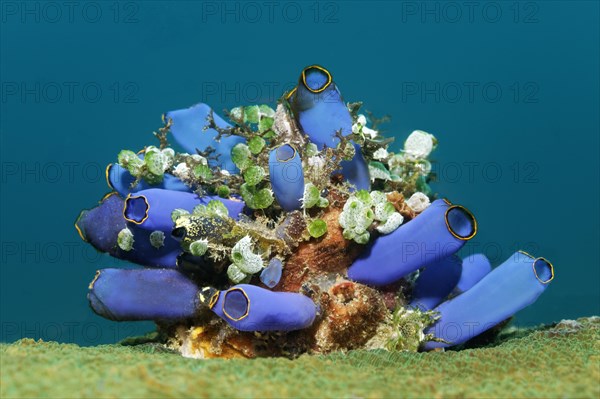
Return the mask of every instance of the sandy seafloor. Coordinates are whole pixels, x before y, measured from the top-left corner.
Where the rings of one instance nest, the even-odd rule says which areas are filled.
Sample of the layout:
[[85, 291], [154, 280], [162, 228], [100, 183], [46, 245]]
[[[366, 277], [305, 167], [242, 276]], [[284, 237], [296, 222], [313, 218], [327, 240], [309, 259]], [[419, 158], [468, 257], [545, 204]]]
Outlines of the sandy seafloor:
[[1, 344], [0, 397], [5, 398], [22, 398], [53, 397], [60, 398], [147, 397], [350, 397], [354, 398], [401, 397], [469, 397], [600, 398], [600, 317], [591, 317], [525, 330], [507, 329], [492, 343], [482, 348], [430, 353], [417, 353], [374, 351], [356, 351], [319, 356], [304, 355], [294, 360], [280, 358], [245, 360], [203, 360], [187, 359], [166, 350], [161, 345], [149, 343], [134, 345], [107, 345], [88, 347], [23, 339], [11, 344]]

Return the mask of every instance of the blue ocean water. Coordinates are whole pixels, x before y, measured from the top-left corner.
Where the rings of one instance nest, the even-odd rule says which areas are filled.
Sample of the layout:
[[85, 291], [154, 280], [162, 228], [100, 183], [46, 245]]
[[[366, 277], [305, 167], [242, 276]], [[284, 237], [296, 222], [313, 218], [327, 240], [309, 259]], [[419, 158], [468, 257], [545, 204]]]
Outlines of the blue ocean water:
[[495, 266], [519, 248], [553, 261], [557, 278], [536, 304], [518, 314], [515, 323], [528, 325], [600, 313], [599, 118], [599, 2], [590, 1], [494, 1], [454, 2], [430, 1], [308, 1], [285, 2], [159, 1], [4, 1], [0, 3], [1, 109], [0, 133], [1, 189], [0, 341], [29, 337], [91, 345], [110, 342], [152, 329], [151, 323], [113, 323], [99, 318], [87, 307], [87, 286], [97, 269], [124, 265], [100, 254], [80, 240], [72, 224], [81, 209], [93, 206], [108, 190], [104, 181], [104, 168], [122, 148], [137, 149], [154, 142], [151, 132], [161, 127], [161, 113], [205, 101], [218, 110], [241, 104], [274, 103], [283, 91], [293, 86], [302, 67], [315, 63], [328, 67], [347, 101], [363, 101], [365, 110], [392, 116], [383, 133], [397, 138], [396, 151], [411, 131], [422, 128], [440, 139], [434, 155], [435, 191], [467, 207], [476, 215], [481, 230], [466, 251], [487, 253]]

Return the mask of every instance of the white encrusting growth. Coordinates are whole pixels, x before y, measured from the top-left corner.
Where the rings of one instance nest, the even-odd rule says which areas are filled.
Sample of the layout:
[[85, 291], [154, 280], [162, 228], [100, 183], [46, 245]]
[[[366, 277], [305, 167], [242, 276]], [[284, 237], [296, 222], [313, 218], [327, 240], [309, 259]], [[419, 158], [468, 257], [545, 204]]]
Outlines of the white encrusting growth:
[[418, 213], [423, 212], [430, 204], [430, 200], [428, 196], [421, 192], [416, 192], [406, 201], [407, 205], [414, 211]]
[[233, 263], [228, 267], [227, 274], [231, 281], [235, 283], [239, 283], [249, 276], [258, 272], [264, 268], [264, 263], [261, 256], [252, 252], [252, 242], [250, 236], [245, 236], [234, 245], [231, 252], [231, 259]]
[[414, 130], [409, 136], [406, 140], [404, 144], [404, 150], [406, 155], [410, 157], [418, 159], [422, 159], [427, 158], [434, 148], [436, 141], [435, 137], [431, 134], [424, 131], [418, 130]]

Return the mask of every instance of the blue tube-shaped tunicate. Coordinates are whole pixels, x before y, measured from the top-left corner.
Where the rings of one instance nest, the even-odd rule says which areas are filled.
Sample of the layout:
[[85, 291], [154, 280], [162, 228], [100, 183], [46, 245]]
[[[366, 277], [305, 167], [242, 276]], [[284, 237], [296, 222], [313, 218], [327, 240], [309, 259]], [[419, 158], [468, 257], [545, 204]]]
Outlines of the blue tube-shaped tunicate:
[[460, 278], [454, 290], [454, 292], [458, 294], [466, 291], [471, 288], [492, 270], [491, 263], [485, 255], [477, 253], [465, 257], [462, 262], [462, 270]]
[[239, 284], [225, 291], [215, 292], [207, 302], [212, 311], [233, 327], [242, 331], [289, 331], [307, 328], [312, 324], [316, 316], [316, 306], [311, 299], [299, 293], [281, 292], [274, 292], [254, 285]]
[[[188, 153], [195, 154], [197, 149], [204, 151], [210, 146], [214, 149], [218, 159], [209, 159], [209, 165], [212, 167], [218, 166], [233, 173], [238, 171], [231, 159], [231, 149], [237, 144], [246, 140], [238, 136], [223, 136], [218, 143], [215, 139], [217, 135], [217, 131], [211, 128], [206, 128], [208, 124], [207, 118], [212, 110], [209, 106], [203, 103], [199, 103], [189, 108], [167, 112], [164, 117], [166, 119], [171, 119], [172, 123], [170, 127], [170, 131], [178, 144]], [[228, 128], [232, 126], [223, 120], [220, 116], [213, 112], [213, 117], [216, 124], [219, 128]]]
[[[93, 247], [116, 258], [136, 263], [148, 267], [175, 268], [177, 257], [182, 251], [179, 243], [173, 238], [169, 232], [145, 230], [132, 223], [127, 223], [123, 216], [124, 200], [114, 191], [105, 197], [96, 208], [82, 211], [75, 223], [75, 227], [82, 239], [87, 242], [91, 243]], [[131, 234], [133, 239], [132, 247], [127, 250], [122, 249], [118, 244], [118, 237], [121, 232]]]
[[449, 295], [456, 285], [461, 275], [462, 261], [457, 255], [452, 255], [448, 257], [430, 264], [421, 272], [415, 282], [412, 300], [408, 307], [417, 308], [423, 311], [431, 310], [439, 304]]
[[98, 271], [94, 279], [89, 286], [88, 300], [95, 313], [110, 320], [123, 321], [148, 320], [178, 320], [193, 317], [199, 306], [198, 288], [193, 282], [176, 270], [158, 269], [139, 269], [135, 270], [113, 269], [104, 269]]
[[[173, 269], [177, 267], [177, 258], [182, 252], [180, 244], [168, 231], [165, 232], [158, 230], [153, 231], [144, 229], [132, 223], [127, 223], [127, 227], [133, 236], [133, 244], [131, 249], [125, 251], [120, 248], [116, 248], [116, 254], [112, 255], [118, 258], [139, 264], [151, 268], [166, 268]], [[162, 234], [158, 239], [152, 236], [157, 234]]]
[[390, 234], [377, 237], [351, 266], [348, 270], [348, 278], [361, 283], [377, 286], [387, 285], [398, 280], [422, 267], [445, 258], [455, 253], [470, 239], [475, 236], [477, 229], [477, 224], [473, 215], [464, 207], [457, 205], [450, 205], [446, 200], [436, 200], [424, 211], [411, 221], [400, 227]]
[[[122, 215], [127, 222], [127, 227], [133, 235], [133, 247], [123, 253], [119, 252], [114, 256], [150, 267], [177, 268], [177, 259], [182, 251], [179, 243], [173, 235], [174, 224], [171, 213], [176, 209], [183, 209], [190, 212], [198, 205], [206, 205], [212, 200], [216, 200], [224, 204], [229, 212], [229, 216], [237, 220], [244, 207], [244, 202], [236, 200], [229, 200], [214, 196], [199, 197], [193, 193], [182, 192], [158, 189], [149, 189], [128, 195], [123, 206]], [[159, 241], [154, 237], [157, 233], [159, 237]]]
[[106, 180], [109, 187], [113, 190], [117, 191], [120, 195], [124, 197], [131, 193], [153, 188], [158, 188], [175, 191], [179, 191], [192, 192], [191, 188], [178, 178], [165, 172], [162, 182], [152, 185], [141, 179], [136, 185], [132, 187], [133, 182], [137, 179], [129, 173], [126, 169], [117, 164], [109, 164], [106, 169]]
[[461, 344], [491, 328], [534, 302], [547, 287], [554, 277], [554, 272], [552, 264], [544, 258], [536, 258], [526, 253], [519, 251], [502, 264], [493, 270], [466, 292], [439, 305], [434, 311], [439, 312], [440, 318], [433, 326], [426, 330], [426, 334], [432, 334], [436, 337], [447, 342], [439, 342], [429, 341], [423, 347], [427, 350]]
[[304, 191], [304, 175], [300, 156], [294, 147], [288, 143], [271, 150], [269, 157], [269, 175], [274, 195], [277, 201], [282, 208], [287, 211], [295, 210], [301, 208], [301, 201]]
[[117, 236], [120, 230], [126, 227], [126, 222], [122, 216], [122, 211], [124, 202], [116, 192], [111, 192], [103, 198], [98, 206], [89, 210], [82, 211], [75, 222], [75, 227], [82, 240], [90, 243], [98, 250], [104, 252], [109, 252], [114, 251], [117, 245]]
[[[352, 133], [352, 117], [336, 85], [333, 81], [330, 72], [318, 65], [314, 65], [305, 68], [301, 74], [297, 88], [288, 99], [295, 117], [302, 130], [320, 149], [324, 146], [335, 148], [340, 141], [336, 136], [336, 132], [340, 132], [343, 137]], [[370, 190], [370, 181], [368, 167], [363, 157], [359, 146], [355, 144], [356, 154], [352, 160], [342, 162], [342, 174], [348, 181], [359, 189]]]
[[328, 71], [320, 66], [314, 65], [306, 68], [302, 71], [297, 89], [290, 99], [291, 106], [297, 120], [304, 133], [308, 135], [311, 141], [320, 148], [324, 146], [334, 147], [340, 142], [335, 133], [339, 131], [344, 137], [352, 133], [352, 118], [348, 109], [342, 98], [341, 94]]
[[269, 262], [268, 266], [261, 272], [260, 277], [261, 282], [270, 288], [274, 288], [279, 282], [281, 278], [282, 274], [282, 269], [283, 265], [281, 261], [277, 258], [272, 258]]
[[198, 197], [195, 193], [191, 193], [159, 189], [149, 189], [128, 195], [125, 201], [123, 212], [125, 220], [146, 230], [153, 231], [159, 230], [169, 234], [173, 228], [172, 213], [174, 209], [183, 209], [190, 212], [198, 205], [206, 205], [212, 200], [217, 200], [224, 204], [227, 209], [231, 218], [238, 219], [244, 208], [244, 202], [237, 200], [230, 200], [221, 198], [217, 196], [210, 196]]

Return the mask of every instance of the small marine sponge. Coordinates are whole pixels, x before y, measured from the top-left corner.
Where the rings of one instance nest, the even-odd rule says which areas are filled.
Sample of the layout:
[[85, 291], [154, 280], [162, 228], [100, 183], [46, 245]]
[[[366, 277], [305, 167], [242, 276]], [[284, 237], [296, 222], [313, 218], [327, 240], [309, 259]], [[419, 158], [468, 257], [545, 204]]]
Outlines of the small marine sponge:
[[116, 258], [140, 264], [144, 269], [101, 269], [90, 285], [88, 299], [95, 313], [112, 320], [153, 320], [166, 339], [163, 343], [190, 357], [285, 356], [362, 348], [415, 351], [454, 346], [493, 328], [536, 299], [555, 276], [549, 261], [520, 252], [494, 270], [482, 253], [461, 259], [455, 254], [478, 232], [477, 220], [466, 208], [435, 197], [429, 185], [432, 167], [428, 158], [439, 142], [432, 134], [417, 129], [406, 138], [403, 149], [395, 154], [390, 147], [391, 141], [378, 134], [378, 124], [385, 120], [359, 114], [361, 103], [345, 104], [329, 70], [315, 64], [302, 70], [297, 87], [282, 96], [275, 108], [265, 104], [238, 106], [221, 118], [205, 103], [164, 114], [163, 125], [155, 134], [160, 143], [138, 151], [122, 150], [105, 172], [110, 191], [95, 208], [81, 212], [74, 226], [83, 240]]

